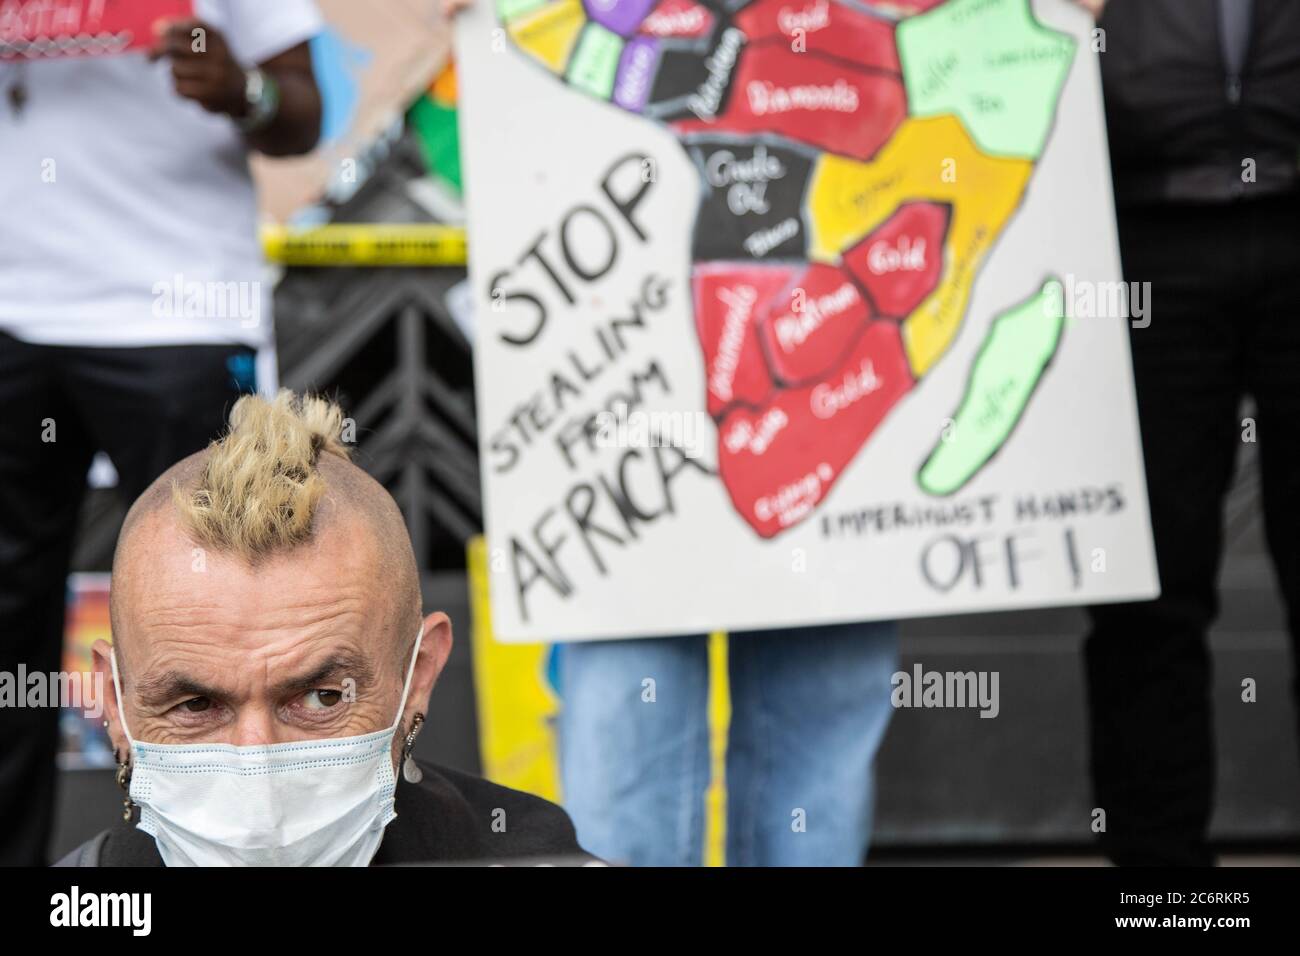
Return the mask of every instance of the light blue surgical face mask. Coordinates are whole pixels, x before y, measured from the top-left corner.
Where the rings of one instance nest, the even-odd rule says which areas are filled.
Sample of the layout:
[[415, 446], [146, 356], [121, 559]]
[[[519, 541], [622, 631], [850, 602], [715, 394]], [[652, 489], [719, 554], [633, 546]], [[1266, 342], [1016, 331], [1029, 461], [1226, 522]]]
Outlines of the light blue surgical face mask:
[[127, 727], [115, 653], [111, 659], [120, 717], [132, 752], [131, 799], [141, 807], [140, 828], [154, 837], [165, 866], [367, 866], [377, 851], [385, 828], [396, 816], [392, 745], [402, 717], [423, 633], [422, 624], [408, 669], [397, 713], [391, 727], [366, 735], [266, 745], [187, 744], [167, 745], [136, 741]]

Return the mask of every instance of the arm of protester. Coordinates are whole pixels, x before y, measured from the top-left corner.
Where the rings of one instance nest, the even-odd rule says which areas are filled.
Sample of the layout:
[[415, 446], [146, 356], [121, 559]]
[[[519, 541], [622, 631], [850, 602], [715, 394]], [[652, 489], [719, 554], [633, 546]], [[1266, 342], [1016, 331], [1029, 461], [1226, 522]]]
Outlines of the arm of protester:
[[242, 129], [250, 147], [270, 156], [291, 156], [310, 152], [319, 140], [322, 108], [308, 43], [300, 43], [247, 70], [236, 60], [222, 32], [198, 19], [160, 20], [155, 26], [156, 41], [148, 56], [152, 59], [170, 58], [176, 94], [194, 101], [209, 111], [230, 116]]

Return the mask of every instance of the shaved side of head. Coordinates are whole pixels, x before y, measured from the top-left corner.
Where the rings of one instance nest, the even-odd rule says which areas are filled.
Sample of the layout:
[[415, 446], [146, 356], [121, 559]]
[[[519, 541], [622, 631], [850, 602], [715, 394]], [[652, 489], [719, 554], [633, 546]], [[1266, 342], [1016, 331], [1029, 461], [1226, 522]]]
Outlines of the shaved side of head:
[[174, 542], [233, 559], [252, 572], [269, 562], [290, 561], [324, 539], [337, 537], [372, 557], [373, 585], [386, 596], [385, 625], [395, 630], [398, 659], [408, 659], [422, 614], [417, 566], [402, 514], [386, 489], [349, 460], [348, 449], [341, 439], [343, 416], [338, 406], [321, 398], [300, 398], [285, 390], [272, 401], [246, 395], [233, 407], [227, 432], [207, 448], [179, 462], [157, 479], [135, 502], [125, 520], [114, 555], [111, 618], [116, 644], [129, 632], [125, 610], [135, 586], [146, 586], [151, 552], [163, 542]]

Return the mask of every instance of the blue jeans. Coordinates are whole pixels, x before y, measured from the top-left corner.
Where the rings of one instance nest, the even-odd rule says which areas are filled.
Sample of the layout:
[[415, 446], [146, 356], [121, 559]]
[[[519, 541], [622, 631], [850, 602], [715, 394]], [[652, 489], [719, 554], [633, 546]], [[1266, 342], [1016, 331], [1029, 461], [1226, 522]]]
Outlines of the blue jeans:
[[[873, 761], [892, 712], [889, 693], [897, 659], [897, 625], [887, 622], [745, 632], [733, 635], [728, 645], [732, 713], [726, 765], [727, 793], [726, 860], [729, 865], [858, 865], [868, 846], [873, 808]], [[700, 865], [704, 840], [704, 796], [710, 777], [707, 707], [708, 676], [707, 637], [682, 637], [566, 644], [558, 647], [557, 680], [563, 701], [560, 723], [560, 756], [565, 802], [584, 848], [606, 859], [638, 865]]]

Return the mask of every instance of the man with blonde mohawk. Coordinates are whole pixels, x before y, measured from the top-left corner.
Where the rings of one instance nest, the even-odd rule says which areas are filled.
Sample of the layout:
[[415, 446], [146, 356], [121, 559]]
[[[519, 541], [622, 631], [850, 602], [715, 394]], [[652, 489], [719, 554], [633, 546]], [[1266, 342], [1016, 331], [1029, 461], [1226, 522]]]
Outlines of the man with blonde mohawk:
[[416, 760], [410, 752], [454, 638], [446, 613], [423, 614], [416, 562], [401, 514], [386, 490], [352, 463], [341, 436], [342, 412], [327, 400], [282, 392], [271, 402], [247, 395], [233, 407], [225, 437], [171, 467], [141, 495], [129, 512], [114, 555], [111, 606], [113, 644], [96, 643], [95, 666], [113, 688], [106, 711], [126, 798], [122, 823], [82, 845], [59, 864], [87, 866], [286, 865], [311, 866], [519, 859], [535, 856], [583, 857], [565, 811], [544, 800]]

